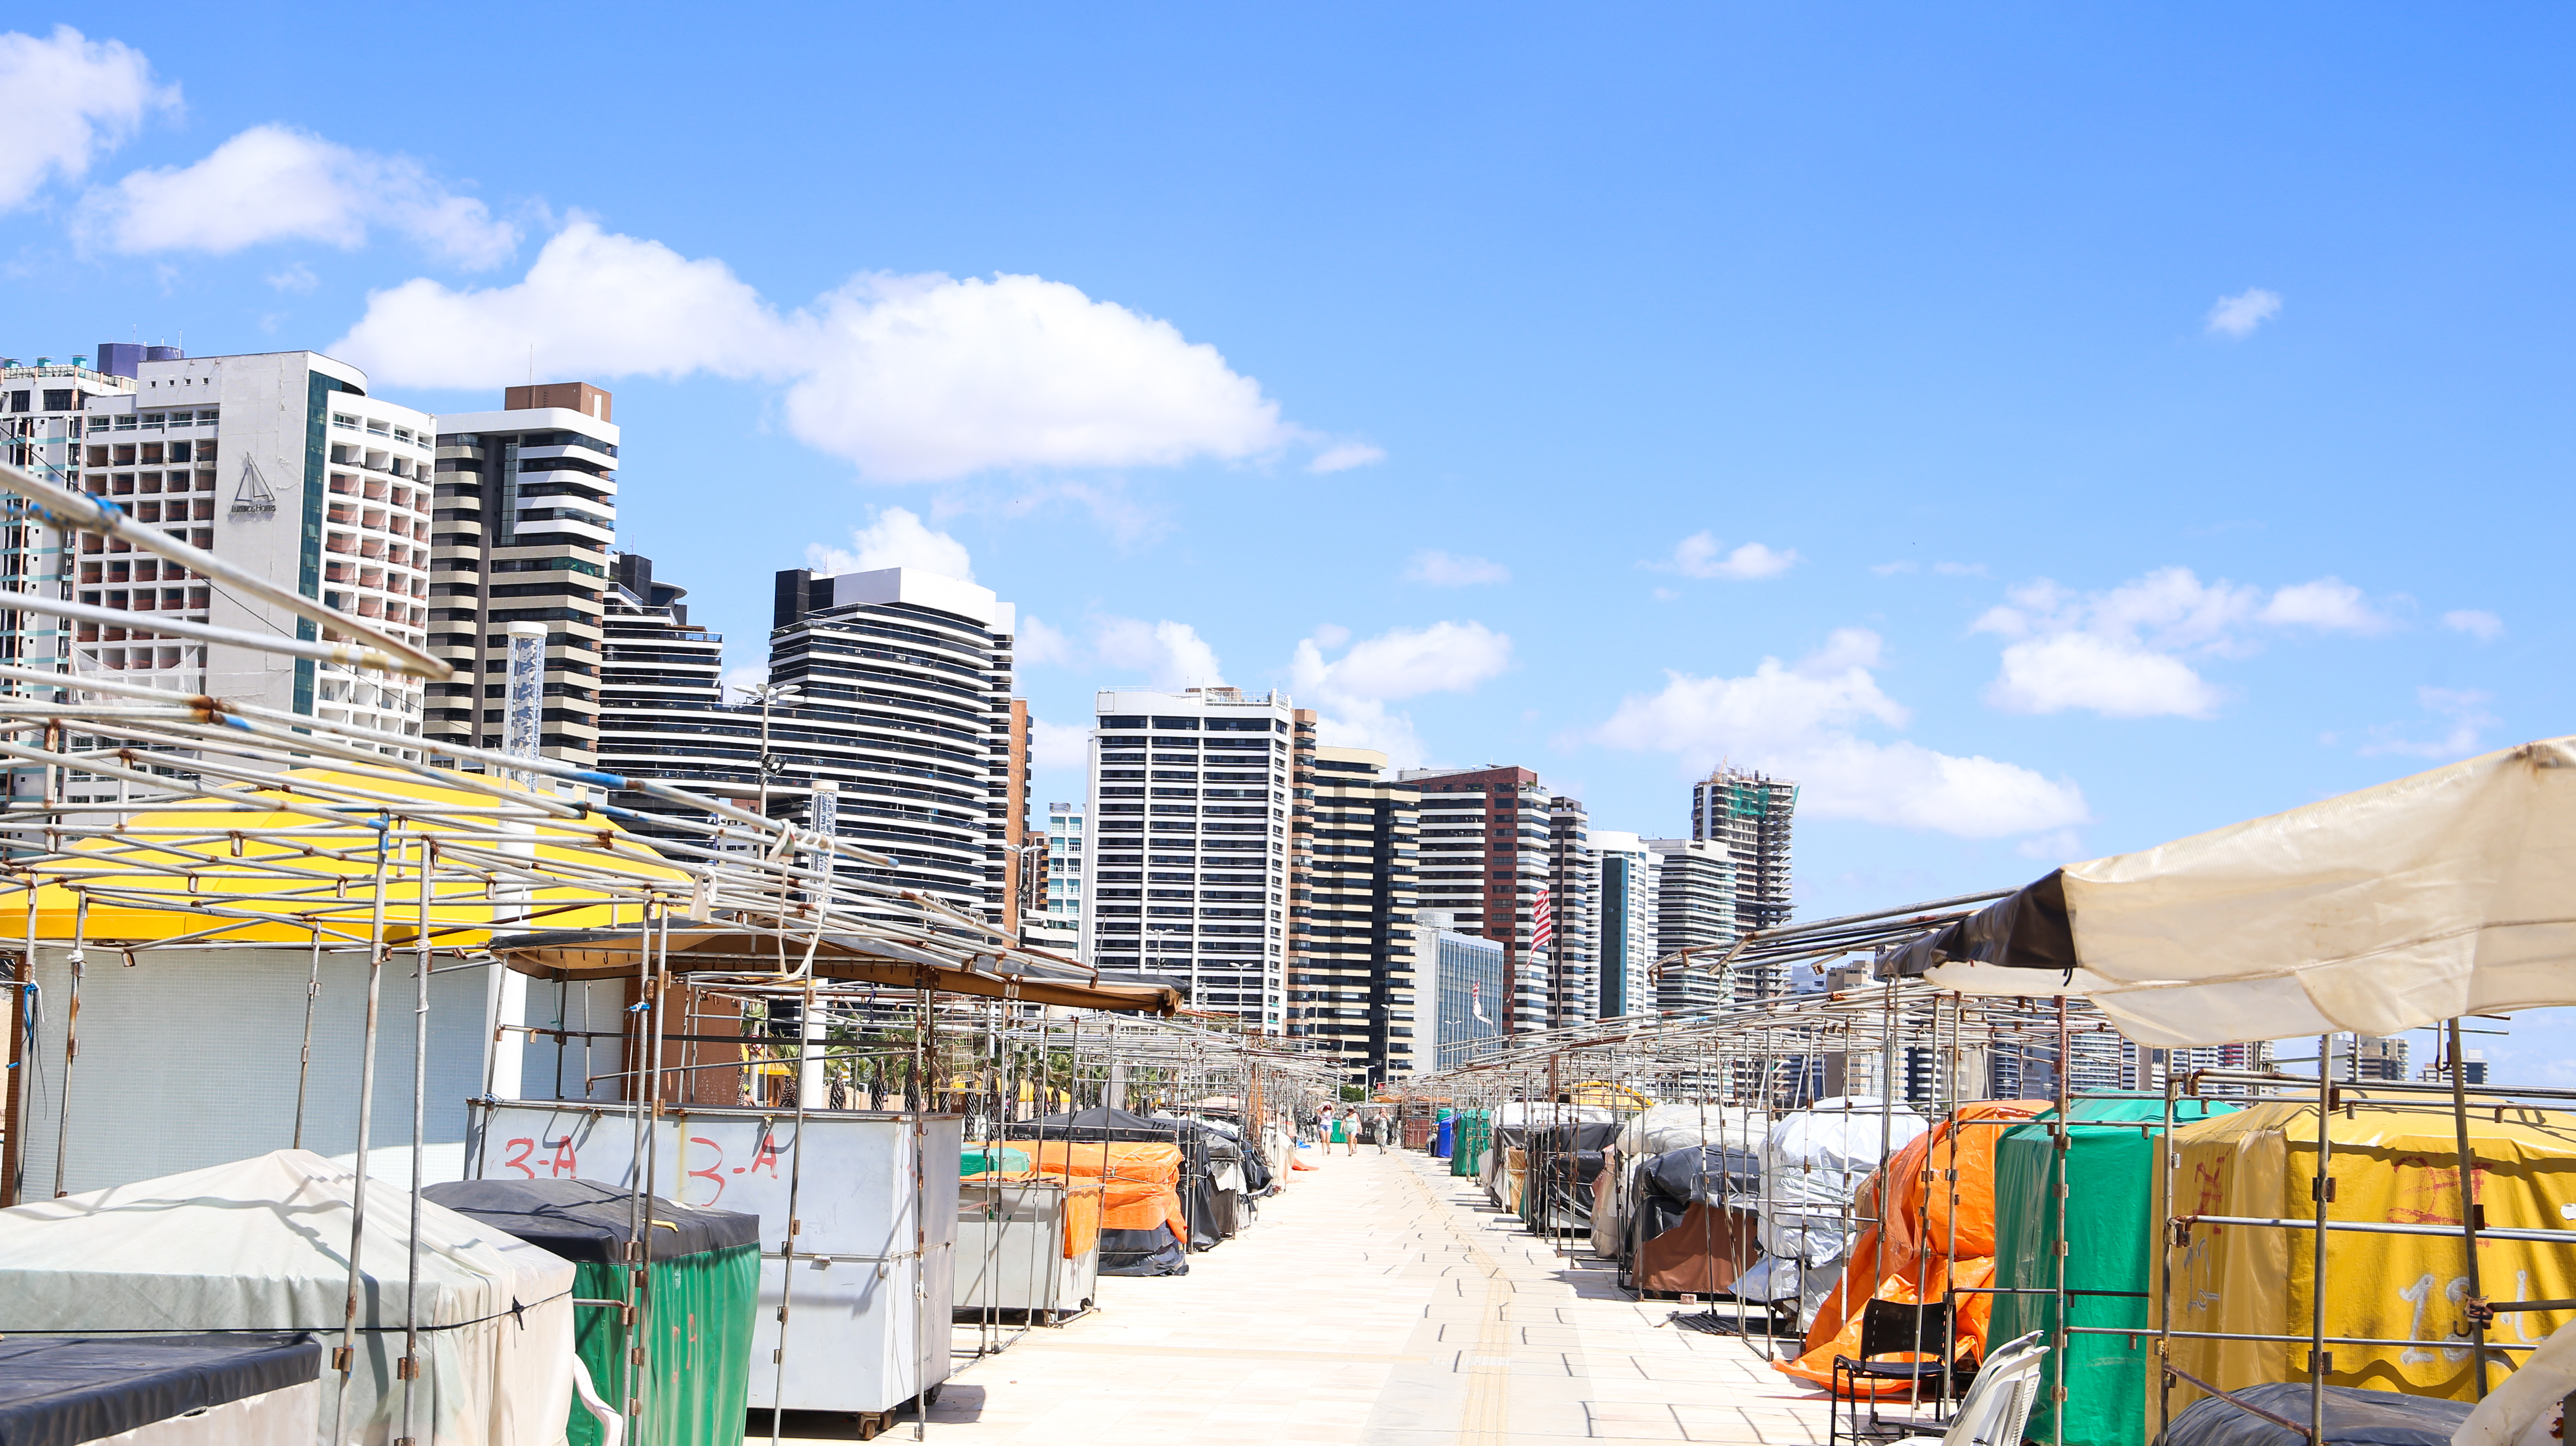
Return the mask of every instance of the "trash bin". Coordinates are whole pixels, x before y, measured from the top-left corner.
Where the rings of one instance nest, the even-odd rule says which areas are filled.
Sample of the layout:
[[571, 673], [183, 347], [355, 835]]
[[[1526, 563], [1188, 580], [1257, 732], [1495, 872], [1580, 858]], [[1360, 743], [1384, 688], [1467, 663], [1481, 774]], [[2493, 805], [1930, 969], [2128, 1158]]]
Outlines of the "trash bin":
[[1452, 1111], [1442, 1110], [1438, 1117], [1432, 1153], [1435, 1157], [1448, 1158], [1454, 1154], [1455, 1119]]

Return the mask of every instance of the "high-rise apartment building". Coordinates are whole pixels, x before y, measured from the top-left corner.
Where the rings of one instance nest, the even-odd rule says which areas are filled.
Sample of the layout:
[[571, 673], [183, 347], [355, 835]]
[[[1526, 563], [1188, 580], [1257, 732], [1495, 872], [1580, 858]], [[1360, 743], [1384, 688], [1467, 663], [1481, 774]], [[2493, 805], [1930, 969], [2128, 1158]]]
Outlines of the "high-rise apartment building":
[[1297, 956], [1290, 979], [1291, 1032], [1311, 1038], [1343, 1064], [1348, 1082], [1375, 1084], [1415, 1071], [1417, 998], [1414, 933], [1419, 789], [1389, 777], [1386, 754], [1366, 749], [1321, 747], [1314, 750], [1311, 799], [1299, 799], [1311, 822], [1311, 867], [1291, 894], [1290, 933]]
[[[172, 347], [102, 346], [100, 367], [0, 369], [0, 387], [17, 417], [18, 375], [44, 440], [28, 439], [28, 454], [61, 481], [112, 501], [134, 518], [376, 625], [416, 646], [425, 641], [435, 421], [426, 414], [368, 396], [363, 372], [310, 352], [188, 358]], [[75, 625], [69, 639], [69, 668], [412, 735], [420, 731], [423, 697], [418, 681], [159, 634], [141, 617], [130, 626]], [[74, 599], [122, 611], [160, 614], [247, 631], [313, 637], [316, 625], [90, 535], [63, 559]], [[13, 645], [20, 657], [65, 657], [58, 623], [25, 617]]]
[[1536, 905], [1553, 882], [1554, 848], [1550, 795], [1532, 770], [1495, 766], [1468, 770], [1406, 769], [1400, 779], [1418, 784], [1422, 790], [1420, 890], [1422, 906], [1453, 912], [1459, 930], [1503, 942], [1506, 949], [1505, 1029], [1515, 1033], [1546, 1029], [1553, 1018], [1550, 956], [1536, 941]]
[[1148, 972], [1187, 982], [1195, 1008], [1235, 1014], [1262, 1032], [1285, 1034], [1287, 1025], [1286, 908], [1293, 710], [1284, 694], [1249, 695], [1228, 686], [1184, 691], [1106, 690], [1097, 695], [1092, 758], [1091, 839], [1082, 886], [1088, 962], [1103, 970]]
[[1051, 803], [1038, 850], [1032, 851], [1032, 877], [1020, 933], [1025, 943], [1077, 956], [1083, 946], [1081, 933], [1083, 866], [1086, 839], [1084, 805], [1064, 802]]
[[1599, 875], [1598, 935], [1599, 1019], [1654, 1012], [1658, 1008], [1651, 976], [1659, 917], [1658, 876], [1659, 856], [1635, 833], [1595, 830], [1590, 837]]
[[517, 622], [546, 629], [539, 750], [544, 756], [587, 765], [600, 754], [602, 648], [609, 551], [614, 543], [619, 434], [608, 393], [584, 382], [507, 387], [502, 410], [444, 416], [437, 439], [437, 515], [432, 644], [459, 672], [455, 679], [431, 686], [430, 736], [475, 747], [498, 748], [503, 745], [509, 626]]
[[1017, 928], [1009, 852], [1018, 837], [1011, 810], [1025, 795], [1025, 731], [1016, 725], [1012, 696], [1015, 608], [984, 587], [909, 567], [817, 576], [805, 569], [777, 573], [769, 663], [771, 686], [795, 691], [772, 707], [770, 752], [776, 765], [769, 796], [777, 817], [804, 817], [814, 783], [838, 784], [837, 834], [894, 859], [889, 868], [861, 871], [884, 882], [921, 890], [1003, 929]]
[[[1656, 1008], [1662, 1012], [1710, 1010], [1733, 1001], [1718, 964], [1719, 954], [1738, 937], [1736, 865], [1723, 844], [1706, 840], [1656, 839], [1645, 843], [1658, 856], [1655, 955], [1668, 961], [1658, 985]], [[1700, 952], [1687, 967], [1669, 957], [1685, 948]]]
[[[1693, 786], [1690, 838], [1722, 842], [1735, 865], [1737, 925], [1746, 933], [1787, 923], [1792, 913], [1791, 845], [1797, 785], [1749, 771], [1723, 767]], [[1758, 982], [1758, 996], [1786, 992], [1786, 979], [1766, 978]]]
[[[684, 588], [656, 579], [650, 557], [612, 552], [601, 620], [598, 760], [601, 769], [621, 776], [660, 779], [690, 790], [747, 804], [757, 793], [757, 722], [726, 702], [721, 681], [723, 637], [690, 623]], [[650, 815], [680, 815], [678, 806], [640, 792], [612, 794], [614, 805]]]
[[1545, 943], [1550, 971], [1549, 991], [1551, 1024], [1561, 1029], [1601, 1018], [1601, 990], [1599, 864], [1583, 803], [1558, 795], [1547, 802], [1550, 841], [1548, 899], [1551, 938]]

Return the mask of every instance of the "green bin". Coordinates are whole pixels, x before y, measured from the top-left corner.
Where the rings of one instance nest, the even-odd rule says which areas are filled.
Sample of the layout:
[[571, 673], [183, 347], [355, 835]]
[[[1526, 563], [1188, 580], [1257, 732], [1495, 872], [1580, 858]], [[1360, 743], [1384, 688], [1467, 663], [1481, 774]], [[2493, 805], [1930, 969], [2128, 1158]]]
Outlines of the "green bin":
[[[2079, 1099], [2073, 1103], [2067, 1155], [2067, 1285], [2070, 1290], [2151, 1291], [2148, 1238], [2155, 1142], [2165, 1112], [2161, 1100]], [[2067, 1389], [2064, 1441], [2071, 1446], [2134, 1446], [2140, 1439], [2152, 1337], [2073, 1334], [2064, 1352], [2044, 1359], [2042, 1380], [2023, 1440], [2043, 1446], [2056, 1440], [2053, 1390], [2062, 1377]], [[1996, 1248], [1994, 1284], [1999, 1290], [2054, 1289], [2056, 1230], [2051, 1112], [2005, 1131], [1996, 1151]], [[2048, 1295], [1997, 1294], [1987, 1338], [1992, 1348], [2032, 1331], [2055, 1332], [2054, 1299]], [[2127, 1297], [2071, 1296], [2070, 1325], [2143, 1329], [2148, 1321], [2147, 1300]], [[2177, 1126], [2237, 1108], [2230, 1102], [2191, 1098], [2176, 1104]]]
[[[761, 1263], [757, 1214], [696, 1209], [655, 1197], [650, 1202], [644, 1325], [653, 1347], [640, 1421], [630, 1421], [626, 1438], [630, 1446], [697, 1446], [738, 1442], [743, 1434]], [[632, 1227], [631, 1195], [613, 1186], [575, 1179], [512, 1181], [486, 1179], [430, 1186], [424, 1197], [574, 1263], [577, 1300], [624, 1300], [624, 1258]], [[623, 1326], [616, 1307], [584, 1306], [575, 1315], [575, 1346], [601, 1399], [623, 1413], [633, 1393], [626, 1368], [631, 1346], [646, 1342]], [[599, 1446], [603, 1432], [576, 1398], [566, 1436], [571, 1446]]]

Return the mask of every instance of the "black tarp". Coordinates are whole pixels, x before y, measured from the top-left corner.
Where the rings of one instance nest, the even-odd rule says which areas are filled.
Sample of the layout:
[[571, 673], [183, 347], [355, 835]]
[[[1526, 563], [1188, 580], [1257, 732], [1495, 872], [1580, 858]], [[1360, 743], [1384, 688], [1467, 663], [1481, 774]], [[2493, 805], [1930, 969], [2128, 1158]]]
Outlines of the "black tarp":
[[1889, 955], [1876, 970], [1881, 977], [1918, 977], [1945, 962], [1962, 961], [2004, 967], [2065, 971], [2078, 965], [2061, 873], [2054, 870], [2044, 878], [1976, 912], [1914, 940]]
[[1538, 1209], [1524, 1208], [1523, 1214], [1535, 1230], [1588, 1230], [1592, 1211], [1592, 1184], [1604, 1167], [1607, 1149], [1615, 1142], [1620, 1127], [1611, 1123], [1584, 1122], [1536, 1127], [1529, 1131], [1527, 1149], [1530, 1165], [1530, 1188], [1537, 1196]]
[[1158, 1120], [1117, 1107], [1097, 1106], [1091, 1108], [1054, 1114], [1009, 1125], [1005, 1134], [1015, 1138], [1071, 1139], [1177, 1143], [1184, 1134], [1194, 1134], [1200, 1127], [1194, 1122]]
[[1190, 1271], [1186, 1255], [1169, 1225], [1158, 1225], [1149, 1230], [1104, 1229], [1100, 1234], [1099, 1273], [1105, 1276], [1140, 1277], [1183, 1275]]
[[[2324, 1434], [2326, 1446], [2449, 1446], [2452, 1436], [2474, 1408], [2474, 1403], [2334, 1386], [2324, 1387]], [[2298, 1446], [2305, 1442], [2311, 1402], [2310, 1387], [2303, 1382], [2257, 1384], [2233, 1390], [2234, 1397], [2300, 1426], [2295, 1432], [2242, 1410], [2217, 1397], [2204, 1397], [2178, 1413], [2157, 1439], [2158, 1446]]]
[[[624, 1259], [623, 1243], [631, 1236], [631, 1198], [627, 1191], [602, 1183], [577, 1179], [516, 1181], [485, 1179], [441, 1183], [424, 1188], [422, 1197], [576, 1263], [614, 1264]], [[652, 1227], [647, 1233], [649, 1259], [662, 1260], [758, 1243], [760, 1219], [756, 1214], [688, 1207], [657, 1196], [651, 1202]]]
[[16, 1336], [0, 1341], [0, 1446], [77, 1446], [182, 1415], [318, 1380], [324, 1349], [310, 1333], [241, 1333], [237, 1334], [107, 1338]]
[[1686, 1146], [1640, 1161], [1633, 1179], [1634, 1241], [1649, 1241], [1675, 1226], [1695, 1202], [1725, 1206], [1728, 1197], [1758, 1194], [1761, 1166], [1757, 1154], [1713, 1145]]

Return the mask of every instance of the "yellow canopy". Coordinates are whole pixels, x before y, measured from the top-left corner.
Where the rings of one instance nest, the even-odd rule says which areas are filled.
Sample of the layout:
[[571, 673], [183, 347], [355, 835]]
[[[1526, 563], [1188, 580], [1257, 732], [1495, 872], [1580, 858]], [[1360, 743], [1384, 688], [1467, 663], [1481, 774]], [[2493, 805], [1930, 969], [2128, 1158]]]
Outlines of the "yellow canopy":
[[[433, 859], [429, 921], [433, 945], [470, 948], [487, 943], [495, 930], [614, 927], [639, 923], [643, 888], [686, 894], [690, 878], [605, 818], [502, 818], [503, 803], [480, 791], [318, 769], [296, 769], [232, 792], [281, 805], [269, 812], [218, 796], [203, 796], [128, 817], [129, 836], [86, 840], [36, 867], [34, 934], [41, 940], [72, 940], [82, 895], [88, 899], [85, 939], [111, 945], [166, 943], [199, 936], [209, 942], [305, 943], [318, 930], [326, 940], [371, 938], [380, 856], [386, 877], [385, 916], [389, 937], [411, 943], [420, 929], [423, 853]], [[27, 870], [0, 882], [0, 939], [26, 936]]]

